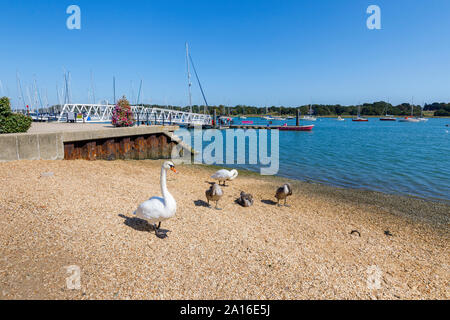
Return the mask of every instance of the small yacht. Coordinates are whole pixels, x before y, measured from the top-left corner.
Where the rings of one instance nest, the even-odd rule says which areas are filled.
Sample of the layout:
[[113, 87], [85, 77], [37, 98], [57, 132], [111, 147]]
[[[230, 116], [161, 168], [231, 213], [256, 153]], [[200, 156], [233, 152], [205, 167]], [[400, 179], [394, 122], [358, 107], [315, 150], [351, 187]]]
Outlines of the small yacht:
[[428, 121], [428, 118], [425, 118], [423, 115], [423, 108], [421, 108], [421, 116], [417, 118], [419, 121], [424, 122]]
[[368, 119], [366, 118], [361, 117], [360, 114], [360, 106], [358, 106], [358, 112], [357, 117], [352, 119], [352, 121], [357, 122], [368, 122]]
[[397, 121], [397, 119], [393, 116], [388, 114], [388, 109], [389, 101], [387, 105], [385, 108], [386, 113], [385, 116], [380, 118], [380, 121]]
[[309, 121], [316, 121], [317, 119], [317, 118], [313, 116], [313, 109], [311, 105], [309, 107], [308, 115], [305, 115], [302, 119], [302, 120]]
[[345, 119], [340, 116], [338, 116], [337, 121], [345, 121]]
[[421, 121], [420, 120], [416, 118], [408, 116], [404, 118], [399, 120], [399, 122], [412, 122], [416, 123]]
[[398, 120], [394, 117], [390, 115], [386, 114], [385, 116], [380, 118], [380, 121], [396, 121]]
[[399, 122], [408, 122], [415, 123], [420, 122], [420, 120], [414, 117], [413, 112], [414, 114], [414, 107], [412, 103], [411, 106], [411, 116], [408, 116], [404, 118], [399, 120]]

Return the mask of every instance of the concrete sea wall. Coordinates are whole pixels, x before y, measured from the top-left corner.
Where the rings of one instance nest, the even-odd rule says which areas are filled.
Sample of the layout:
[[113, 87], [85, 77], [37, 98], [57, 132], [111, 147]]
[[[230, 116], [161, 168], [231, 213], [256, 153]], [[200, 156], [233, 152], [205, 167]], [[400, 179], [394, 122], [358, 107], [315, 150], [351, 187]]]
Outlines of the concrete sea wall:
[[[29, 160], [65, 160], [81, 159], [92, 160], [101, 159], [105, 160], [126, 159], [153, 159], [170, 158], [173, 147], [182, 142], [172, 133], [179, 127], [175, 126], [138, 126], [140, 127], [116, 128], [109, 128], [97, 130], [89, 130], [36, 133], [8, 134], [0, 135], [0, 161]], [[187, 145], [182, 145], [182, 149], [192, 153], [194, 151]]]

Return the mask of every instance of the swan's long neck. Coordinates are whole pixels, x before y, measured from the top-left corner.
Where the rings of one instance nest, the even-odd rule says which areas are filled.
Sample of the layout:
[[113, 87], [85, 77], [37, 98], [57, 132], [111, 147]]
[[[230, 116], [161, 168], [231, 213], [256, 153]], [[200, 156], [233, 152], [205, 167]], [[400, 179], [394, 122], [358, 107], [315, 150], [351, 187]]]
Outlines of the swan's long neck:
[[167, 189], [166, 178], [166, 172], [165, 168], [161, 168], [160, 184], [161, 188], [161, 192], [164, 198], [166, 198], [167, 193], [169, 193]]
[[162, 168], [161, 171], [161, 179], [160, 183], [161, 187], [161, 192], [164, 199], [166, 206], [168, 200], [173, 198], [171, 194], [169, 192], [167, 188], [166, 179], [166, 172], [165, 168]]

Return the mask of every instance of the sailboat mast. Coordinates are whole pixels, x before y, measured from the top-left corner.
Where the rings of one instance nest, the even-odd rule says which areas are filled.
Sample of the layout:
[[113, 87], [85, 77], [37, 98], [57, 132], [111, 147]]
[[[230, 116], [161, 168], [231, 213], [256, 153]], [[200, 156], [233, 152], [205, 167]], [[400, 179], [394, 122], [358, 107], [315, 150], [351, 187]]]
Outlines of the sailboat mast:
[[115, 106], [116, 103], [116, 89], [115, 80], [115, 76], [113, 76], [113, 102]]
[[17, 82], [18, 90], [20, 94], [20, 96], [22, 100], [23, 105], [25, 105], [25, 101], [23, 92], [18, 72], [16, 74]]
[[188, 86], [189, 103], [189, 107], [191, 113], [192, 111], [192, 106], [191, 83], [191, 79], [189, 61], [189, 49], [187, 41], [185, 44], [186, 48], [186, 60], [187, 68]]
[[91, 89], [92, 99], [92, 103], [95, 104], [95, 91], [94, 87], [93, 74], [92, 70], [90, 71]]
[[137, 105], [139, 105], [141, 92], [142, 88], [142, 84], [143, 82], [141, 78], [138, 94], [137, 101]]

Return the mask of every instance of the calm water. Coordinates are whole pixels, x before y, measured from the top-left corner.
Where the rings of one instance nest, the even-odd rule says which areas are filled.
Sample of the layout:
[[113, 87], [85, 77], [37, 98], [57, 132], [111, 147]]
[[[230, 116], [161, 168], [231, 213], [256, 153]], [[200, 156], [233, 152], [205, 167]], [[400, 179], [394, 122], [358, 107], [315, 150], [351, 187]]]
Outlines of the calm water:
[[[450, 201], [450, 127], [444, 126], [450, 123], [450, 119], [431, 119], [427, 122], [414, 123], [384, 122], [376, 118], [370, 118], [368, 122], [352, 122], [350, 118], [343, 122], [325, 118], [312, 122], [301, 121], [301, 125], [314, 123], [315, 127], [312, 132], [298, 132], [280, 131], [280, 167], [278, 175], [294, 179], [313, 181], [341, 187], [361, 188], [395, 194], [412, 195], [435, 200]], [[273, 121], [273, 125], [281, 125], [286, 122], [295, 126], [295, 120]], [[257, 124], [267, 124], [267, 119], [247, 118]], [[259, 167], [246, 165], [246, 169], [259, 170]], [[237, 118], [234, 123], [241, 123]]]

